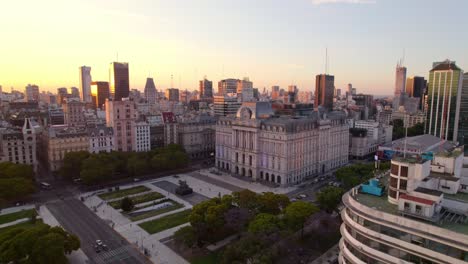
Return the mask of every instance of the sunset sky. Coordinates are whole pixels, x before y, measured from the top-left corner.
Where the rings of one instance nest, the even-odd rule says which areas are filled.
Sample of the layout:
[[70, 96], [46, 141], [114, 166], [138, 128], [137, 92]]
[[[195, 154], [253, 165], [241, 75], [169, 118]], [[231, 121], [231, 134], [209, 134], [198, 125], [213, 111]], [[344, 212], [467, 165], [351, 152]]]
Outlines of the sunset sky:
[[142, 90], [147, 76], [154, 77], [158, 90], [170, 87], [173, 74], [175, 87], [192, 90], [197, 88], [198, 82], [205, 75], [216, 83], [219, 79], [249, 77], [257, 88], [295, 84], [302, 90], [314, 90], [315, 75], [325, 71], [325, 50], [328, 46], [329, 62], [329, 73], [335, 75], [335, 86], [342, 89], [349, 82], [361, 92], [385, 95], [393, 92], [395, 64], [405, 50], [408, 75], [427, 76], [433, 61], [452, 59], [463, 69], [468, 70], [468, 1], [459, 0], [430, 1], [426, 0], [231, 0], [52, 0], [17, 0], [0, 2], [0, 84], [8, 93], [11, 86], [20, 91], [29, 83], [35, 83], [43, 90], [55, 91], [59, 87], [78, 86], [78, 67], [82, 65], [91, 66], [93, 81], [107, 81], [109, 63], [118, 60], [130, 63], [130, 87]]

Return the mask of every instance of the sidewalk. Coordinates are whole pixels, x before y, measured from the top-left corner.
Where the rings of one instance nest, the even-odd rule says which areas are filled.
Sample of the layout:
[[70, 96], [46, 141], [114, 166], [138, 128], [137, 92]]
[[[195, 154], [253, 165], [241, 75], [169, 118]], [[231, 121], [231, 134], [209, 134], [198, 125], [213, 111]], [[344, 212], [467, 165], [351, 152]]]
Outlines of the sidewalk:
[[18, 224], [29, 221], [31, 219], [27, 218], [20, 218], [22, 219], [18, 219], [14, 221], [3, 224], [0, 225], [0, 229], [6, 227]]
[[36, 207], [35, 206], [31, 204], [26, 205], [13, 207], [12, 207], [1, 209], [0, 214], [1, 215], [13, 213], [24, 210], [32, 209]]
[[333, 263], [333, 261], [337, 260], [340, 251], [339, 247], [339, 243], [338, 243], [332, 247], [319, 257], [314, 260], [308, 264], [316, 264], [329, 263]]

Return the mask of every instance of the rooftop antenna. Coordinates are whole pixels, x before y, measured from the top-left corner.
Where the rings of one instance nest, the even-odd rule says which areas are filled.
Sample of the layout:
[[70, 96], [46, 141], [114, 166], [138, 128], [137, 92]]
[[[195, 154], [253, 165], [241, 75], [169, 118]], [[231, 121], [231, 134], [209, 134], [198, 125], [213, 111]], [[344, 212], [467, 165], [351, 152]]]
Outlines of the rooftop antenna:
[[119, 62], [118, 55], [118, 51], [116, 54], [116, 62]]
[[403, 54], [401, 63], [403, 66], [405, 59], [405, 48], [403, 48]]
[[171, 88], [173, 88], [173, 75], [171, 73]]

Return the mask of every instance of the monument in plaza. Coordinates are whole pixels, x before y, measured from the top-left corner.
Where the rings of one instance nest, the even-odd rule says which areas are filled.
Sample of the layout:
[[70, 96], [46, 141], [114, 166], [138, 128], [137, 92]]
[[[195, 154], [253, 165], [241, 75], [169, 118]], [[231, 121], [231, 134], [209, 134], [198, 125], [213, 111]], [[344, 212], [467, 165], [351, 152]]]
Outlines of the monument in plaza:
[[181, 195], [187, 195], [193, 193], [193, 189], [189, 187], [186, 181], [180, 180], [179, 181], [179, 185], [176, 189], [176, 194]]

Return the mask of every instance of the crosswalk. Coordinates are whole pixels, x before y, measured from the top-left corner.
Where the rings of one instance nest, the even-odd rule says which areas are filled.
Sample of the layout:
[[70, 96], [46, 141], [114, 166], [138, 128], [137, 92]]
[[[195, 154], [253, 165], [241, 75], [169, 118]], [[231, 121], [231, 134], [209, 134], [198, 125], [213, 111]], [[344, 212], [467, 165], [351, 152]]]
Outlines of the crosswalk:
[[99, 253], [97, 257], [94, 259], [96, 264], [121, 263], [126, 261], [124, 260], [131, 258], [127, 251], [127, 247], [130, 247], [128, 246], [124, 246], [116, 249]]

